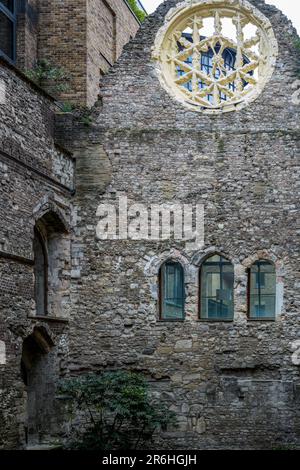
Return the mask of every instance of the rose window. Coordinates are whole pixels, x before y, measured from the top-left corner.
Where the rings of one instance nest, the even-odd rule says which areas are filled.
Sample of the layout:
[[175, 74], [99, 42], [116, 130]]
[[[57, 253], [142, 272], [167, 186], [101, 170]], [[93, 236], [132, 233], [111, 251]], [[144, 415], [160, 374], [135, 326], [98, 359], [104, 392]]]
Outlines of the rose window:
[[198, 2], [187, 1], [179, 4], [175, 9], [171, 9], [166, 19], [165, 24], [158, 33], [154, 49], [153, 56], [157, 62], [160, 79], [162, 84], [172, 96], [194, 110], [214, 113], [238, 109], [257, 98], [272, 75], [277, 55], [277, 43], [270, 22], [255, 8], [247, 2], [242, 0], [203, 0]]

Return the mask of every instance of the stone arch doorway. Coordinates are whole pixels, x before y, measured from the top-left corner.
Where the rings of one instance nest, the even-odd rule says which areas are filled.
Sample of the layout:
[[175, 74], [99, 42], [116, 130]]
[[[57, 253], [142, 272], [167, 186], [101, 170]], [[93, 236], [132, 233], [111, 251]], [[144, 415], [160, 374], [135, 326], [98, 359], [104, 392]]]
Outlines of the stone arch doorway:
[[26, 405], [25, 428], [25, 433], [26, 445], [34, 446], [39, 445], [48, 441], [51, 434], [51, 419], [53, 412], [53, 404], [55, 393], [55, 381], [54, 377], [55, 365], [54, 343], [44, 327], [35, 327], [33, 333], [26, 338], [23, 343], [21, 365], [21, 375], [26, 388], [27, 401]]

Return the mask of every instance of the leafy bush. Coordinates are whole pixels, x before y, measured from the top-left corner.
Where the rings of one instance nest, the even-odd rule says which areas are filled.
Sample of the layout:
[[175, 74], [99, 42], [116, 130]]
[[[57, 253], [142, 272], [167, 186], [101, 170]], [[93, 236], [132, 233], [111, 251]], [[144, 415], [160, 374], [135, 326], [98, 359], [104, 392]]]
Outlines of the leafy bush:
[[132, 10], [139, 20], [141, 22], [143, 22], [147, 16], [147, 15], [138, 5], [136, 0], [127, 0], [128, 3]]
[[164, 404], [156, 402], [150, 398], [148, 385], [144, 377], [139, 374], [122, 371], [115, 372], [104, 372], [99, 375], [87, 375], [77, 378], [69, 379], [61, 383], [59, 393], [70, 396], [73, 402], [74, 410], [77, 415], [81, 412], [87, 421], [81, 430], [76, 430], [71, 447], [86, 450], [107, 450], [136, 449], [143, 446], [151, 441], [155, 432], [167, 429], [168, 425], [176, 425], [175, 413], [169, 411]]
[[42, 59], [37, 62], [36, 66], [30, 69], [25, 72], [26, 76], [38, 85], [47, 90], [47, 91], [55, 96], [56, 95], [67, 91], [69, 87], [67, 82], [71, 79], [63, 68], [56, 67], [52, 65], [47, 59]]

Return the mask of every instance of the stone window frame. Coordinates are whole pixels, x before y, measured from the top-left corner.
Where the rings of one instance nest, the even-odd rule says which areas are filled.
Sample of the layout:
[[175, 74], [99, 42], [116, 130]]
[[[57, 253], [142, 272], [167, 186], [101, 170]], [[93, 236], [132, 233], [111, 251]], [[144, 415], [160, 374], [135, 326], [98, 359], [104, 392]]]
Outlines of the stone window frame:
[[[258, 261], [259, 261], [267, 263], [273, 267], [275, 276], [276, 278], [276, 269], [275, 264], [271, 261], [264, 259], [260, 259], [252, 263], [252, 264], [247, 270], [247, 315], [249, 320], [256, 320], [261, 319], [271, 321], [275, 319], [276, 315], [276, 302], [277, 298], [276, 291], [276, 279], [275, 282], [275, 307], [274, 312], [272, 316], [261, 317], [257, 317], [251, 316], [251, 272], [252, 266], [253, 268]], [[259, 292], [260, 292], [261, 288], [261, 279], [259, 279], [258, 282], [258, 288]], [[259, 295], [259, 299], [261, 299], [260, 298], [260, 294]], [[259, 300], [259, 305], [261, 301]]]
[[[185, 318], [185, 277], [184, 266], [179, 261], [172, 258], [169, 258], [163, 262], [160, 266], [158, 276], [158, 302], [159, 316], [159, 320], [163, 322], [184, 322]], [[163, 286], [162, 271], [165, 265], [169, 264], [167, 263], [172, 263], [177, 264], [181, 267], [182, 271], [183, 279], [183, 317], [181, 318], [173, 318], [175, 319], [169, 318], [163, 318], [163, 308], [162, 306], [164, 297], [163, 290]]]
[[[179, 250], [174, 248], [151, 257], [144, 267], [144, 274], [148, 281], [149, 287], [153, 301], [150, 304], [150, 310], [155, 318], [158, 325], [161, 323], [176, 323], [176, 321], [160, 320], [159, 311], [159, 270], [163, 263], [169, 260], [181, 263], [184, 270], [185, 300], [185, 313], [184, 320], [177, 320], [178, 323], [190, 322], [198, 322], [210, 324], [217, 323], [223, 323], [242, 324], [256, 322], [274, 323], [282, 320], [284, 312], [284, 283], [285, 271], [284, 260], [280, 259], [270, 250], [265, 249], [257, 251], [256, 253], [243, 259], [234, 257], [230, 252], [222, 250], [215, 246], [196, 252], [189, 258]], [[199, 319], [199, 305], [200, 299], [199, 292], [200, 268], [204, 261], [215, 253], [229, 260], [232, 264], [234, 268], [234, 279], [233, 296], [234, 314], [232, 320], [217, 319], [213, 320]], [[248, 318], [248, 298], [247, 294], [248, 284], [248, 268], [256, 261], [261, 259], [268, 260], [274, 264], [276, 273], [276, 313], [275, 317], [271, 319], [265, 318]]]
[[[281, 317], [283, 313], [284, 299], [284, 281], [285, 271], [283, 261], [278, 259], [273, 253], [266, 250], [262, 250], [247, 258], [243, 260], [242, 265], [244, 269], [247, 280], [247, 321], [252, 322], [274, 322], [278, 321]], [[250, 317], [249, 313], [249, 273], [250, 269], [256, 261], [268, 261], [275, 267], [276, 285], [275, 315], [272, 318], [268, 317], [262, 318], [264, 317], [258, 318]]]
[[[157, 33], [152, 50], [152, 59], [155, 63], [157, 76], [163, 88], [168, 92], [171, 97], [188, 109], [206, 114], [215, 115], [242, 109], [257, 99], [271, 79], [275, 68], [278, 55], [278, 43], [270, 20], [257, 8], [246, 0], [238, 0], [227, 3], [223, 0], [200, 0], [196, 1], [184, 0], [178, 4], [167, 13], [164, 23]], [[212, 107], [205, 103], [200, 92], [187, 93], [175, 83], [174, 74], [174, 69], [170, 70], [170, 63], [179, 65], [178, 50], [175, 55], [174, 40], [181, 31], [181, 25], [186, 18], [191, 18], [194, 14], [194, 22], [199, 22], [215, 12], [215, 31], [209, 39], [217, 40], [219, 36], [229, 48], [232, 42], [222, 30], [221, 16], [232, 17], [234, 21], [240, 23], [236, 25], [237, 31], [237, 38], [235, 43], [240, 58], [241, 54], [246, 56], [245, 49], [252, 58], [251, 62], [260, 72], [258, 79], [252, 88], [246, 93], [241, 89], [228, 101]], [[215, 88], [224, 86], [212, 77], [203, 77], [194, 65], [190, 67], [189, 73], [193, 73], [193, 81], [201, 76], [205, 82], [210, 79], [210, 86]], [[258, 27], [255, 37], [248, 39], [244, 38], [243, 32], [245, 18]], [[203, 42], [200, 36], [196, 43], [197, 47], [193, 47], [193, 57], [196, 52], [199, 56]], [[249, 67], [245, 64], [239, 66], [242, 73], [247, 75]], [[253, 46], [259, 44], [261, 49], [258, 54], [250, 50]], [[240, 84], [241, 73], [237, 73], [234, 79]], [[227, 83], [230, 77], [221, 77], [221, 82]], [[240, 20], [241, 12], [244, 16], [244, 19]], [[196, 17], [203, 11], [202, 16]]]
[[[71, 229], [70, 224], [68, 221], [69, 217], [61, 209], [53, 196], [48, 196], [43, 198], [33, 211], [32, 224], [32, 242], [34, 237], [34, 233], [37, 228], [41, 236], [44, 241], [46, 252], [48, 271], [50, 268], [50, 259], [48, 251], [48, 237], [49, 235], [52, 242], [59, 241], [61, 251], [66, 244], [69, 244], [68, 251], [68, 256], [66, 260], [69, 262], [71, 271], [71, 247], [70, 243]], [[51, 312], [49, 296], [51, 296], [52, 302], [54, 298], [54, 291], [49, 282], [49, 274], [47, 277], [48, 283], [46, 288], [47, 302], [47, 309], [44, 315], [39, 315], [36, 310], [36, 304], [35, 302], [29, 317], [43, 320], [59, 320], [66, 321], [69, 319], [69, 315], [64, 306], [63, 314], [59, 309], [59, 313], [55, 313], [55, 315]], [[51, 225], [51, 229], [48, 234], [49, 225], [46, 217], [54, 217], [55, 223]]]
[[[197, 295], [198, 300], [197, 311], [198, 321], [202, 322], [213, 323], [233, 323], [235, 320], [235, 264], [229, 255], [225, 254], [219, 250], [210, 249], [208, 253], [201, 257], [200, 265], [198, 260], [198, 297]], [[202, 299], [201, 295], [201, 291], [202, 269], [203, 265], [207, 260], [215, 255], [219, 256], [225, 259], [232, 264], [234, 278], [233, 281], [233, 287], [232, 291], [233, 297], [232, 301], [233, 303], [233, 314], [232, 318], [228, 319], [215, 318], [203, 318], [201, 315], [201, 301]]]
[[[193, 319], [193, 302], [192, 300], [195, 295], [194, 288], [194, 281], [196, 278], [196, 270], [189, 259], [177, 249], [170, 249], [154, 256], [153, 255], [144, 268], [144, 273], [148, 281], [153, 302], [152, 305], [152, 312], [158, 324], [163, 323], [183, 323]], [[180, 320], [165, 320], [160, 318], [159, 277], [159, 273], [162, 265], [168, 261], [176, 262], [180, 263], [183, 269], [184, 277], [185, 300], [184, 307], [184, 319]]]

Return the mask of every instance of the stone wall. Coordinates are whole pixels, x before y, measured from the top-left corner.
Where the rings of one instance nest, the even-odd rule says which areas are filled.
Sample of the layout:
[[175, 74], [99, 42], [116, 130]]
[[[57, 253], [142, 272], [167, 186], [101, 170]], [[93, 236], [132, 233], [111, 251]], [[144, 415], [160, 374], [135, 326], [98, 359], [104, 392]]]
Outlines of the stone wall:
[[[147, 375], [157, 393], [179, 415], [179, 428], [163, 435], [157, 446], [170, 449], [259, 448], [299, 445], [299, 367], [293, 359], [299, 335], [299, 251], [297, 241], [299, 237], [299, 107], [291, 100], [296, 73], [297, 53], [293, 45], [296, 34], [291, 24], [277, 9], [259, 0], [251, 1], [271, 20], [279, 45], [279, 54], [274, 75], [258, 99], [242, 111], [210, 116], [187, 110], [169, 96], [160, 85], [151, 56], [151, 47], [166, 14], [178, 2], [168, 0], [142, 26], [135, 39], [125, 49], [119, 62], [102, 82], [102, 100], [94, 113], [94, 122], [90, 129], [76, 130], [78, 173], [76, 247], [78, 281], [73, 282], [77, 293], [76, 321], [70, 325], [70, 369], [71, 373], [108, 368], [122, 368], [141, 371]], [[126, 195], [133, 203], [203, 203], [205, 208], [205, 246], [200, 251], [188, 251], [184, 243], [170, 241], [101, 241], [96, 238], [97, 207], [102, 202], [117, 204], [119, 195]], [[213, 323], [198, 320], [198, 272], [207, 253], [220, 252], [233, 262], [235, 271], [234, 295], [235, 309], [234, 321]], [[282, 297], [280, 311], [274, 322], [248, 321], [247, 316], [247, 268], [261, 256], [275, 262]], [[179, 260], [185, 268], [186, 318], [184, 322], [161, 322], [158, 318], [158, 272], [161, 262], [169, 258]], [[85, 175], [95, 175], [105, 160], [103, 150], [106, 154], [108, 183], [104, 176], [89, 187]], [[81, 152], [85, 146], [95, 150]], [[96, 149], [99, 153], [99, 161], [94, 157]]]
[[139, 24], [136, 18], [128, 7], [125, 1], [115, 0], [88, 0], [87, 5], [87, 86], [87, 101], [89, 105], [93, 105], [99, 94], [99, 82], [102, 77], [119, 57], [122, 51], [124, 45], [128, 43], [130, 39], [134, 37], [139, 26]]
[[[32, 84], [11, 66], [0, 60], [0, 81], [5, 87], [5, 102], [0, 105], [0, 171], [1, 175], [0, 196], [0, 273], [0, 340], [2, 345], [0, 364], [0, 448], [14, 448], [24, 446], [26, 441], [28, 389], [25, 385], [21, 372], [22, 345], [24, 340], [33, 334], [41, 356], [40, 367], [35, 379], [42, 373], [45, 378], [43, 391], [38, 397], [45, 396], [45, 390], [49, 391], [47, 398], [53, 405], [54, 395], [54, 386], [59, 375], [64, 373], [66, 367], [61, 355], [67, 356], [67, 346], [64, 335], [67, 329], [70, 304], [70, 289], [65, 293], [65, 285], [70, 283], [71, 270], [70, 249], [71, 231], [69, 227], [71, 215], [71, 199], [74, 187], [74, 175], [75, 165], [72, 155], [61, 147], [57, 147], [54, 141], [54, 118], [55, 106], [51, 98]], [[61, 298], [59, 308], [52, 306], [51, 317], [37, 318], [34, 296], [34, 269], [33, 248], [34, 226], [38, 220], [45, 219], [51, 214], [51, 229], [54, 233], [62, 231], [56, 224], [58, 219], [67, 231], [61, 237], [65, 252], [60, 254], [63, 258], [59, 273], [55, 264], [56, 282], [60, 285]], [[44, 427], [38, 429], [43, 438], [52, 431], [59, 415], [54, 413], [49, 421], [49, 406], [45, 406], [45, 417], [39, 416]]]
[[[67, 436], [67, 416], [62, 413], [63, 404], [54, 395], [59, 377], [118, 368], [140, 371], [148, 377], [153, 393], [169, 404], [178, 416], [179, 427], [164, 433], [153, 447], [174, 449], [251, 448], [262, 449], [294, 445], [299, 447], [299, 344], [300, 273], [299, 268], [299, 103], [292, 99], [297, 70], [297, 54], [294, 48], [295, 31], [285, 17], [275, 8], [259, 0], [251, 0], [271, 21], [279, 44], [279, 54], [274, 75], [259, 98], [241, 111], [214, 116], [191, 112], [173, 100], [160, 85], [151, 56], [155, 36], [169, 10], [178, 1], [168, 0], [142, 26], [137, 36], [125, 49], [119, 61], [102, 81], [102, 96], [93, 110], [91, 125], [76, 124], [72, 116], [64, 115], [54, 118], [55, 106], [51, 99], [5, 62], [0, 61], [0, 83], [6, 86], [6, 102], [0, 105], [0, 170], [1, 174], [0, 277], [0, 448], [21, 448], [28, 442], [35, 444]], [[205, 247], [191, 252], [184, 243], [169, 241], [98, 240], [96, 236], [97, 208], [103, 202], [117, 204], [119, 195], [126, 195], [133, 203], [203, 203], [205, 208]], [[233, 262], [235, 272], [234, 295], [235, 313], [233, 322], [212, 322], [198, 321], [198, 286], [200, 265], [207, 254], [221, 253]], [[256, 259], [264, 257], [274, 262], [280, 294], [279, 311], [274, 322], [249, 321], [247, 317], [247, 269]], [[53, 268], [55, 272], [51, 283], [51, 315], [40, 318], [35, 315], [33, 239], [36, 221], [42, 222], [51, 239], [59, 234], [61, 240]], [[161, 322], [158, 315], [158, 274], [161, 263], [168, 259], [179, 260], [185, 271], [186, 317], [183, 322]], [[75, 164], [71, 154], [56, 143], [55, 136], [76, 152], [76, 193], [73, 200]], [[54, 296], [57, 279], [60, 295]], [[53, 130], [60, 121], [59, 133]]]

